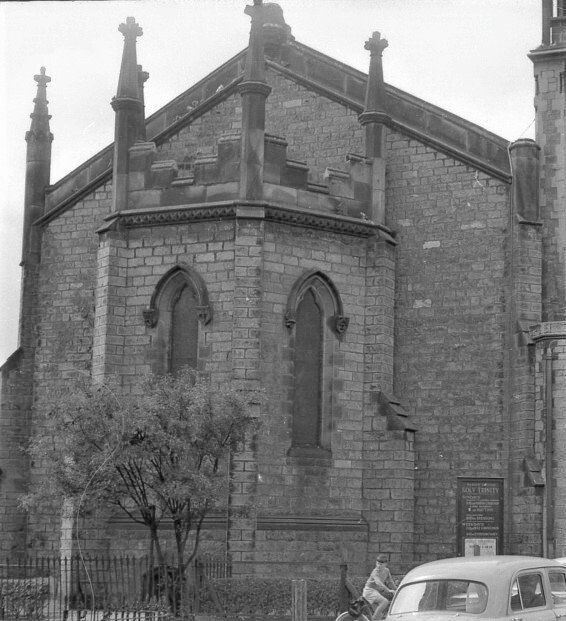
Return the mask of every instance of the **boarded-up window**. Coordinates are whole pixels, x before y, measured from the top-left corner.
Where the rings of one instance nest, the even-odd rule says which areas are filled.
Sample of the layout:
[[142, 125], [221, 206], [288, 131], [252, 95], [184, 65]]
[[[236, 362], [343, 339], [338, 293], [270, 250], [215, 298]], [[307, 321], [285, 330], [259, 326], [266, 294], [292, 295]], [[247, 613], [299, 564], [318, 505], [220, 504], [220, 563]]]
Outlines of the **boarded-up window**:
[[294, 374], [295, 384], [293, 428], [293, 445], [298, 446], [319, 446], [320, 442], [321, 408], [321, 393], [323, 341], [323, 314], [310, 288], [304, 295], [298, 306], [296, 315], [295, 356]]
[[195, 295], [190, 287], [184, 285], [172, 308], [171, 326], [170, 357], [169, 372], [174, 373], [185, 367], [196, 369], [197, 365], [198, 339], [198, 326], [197, 303]]

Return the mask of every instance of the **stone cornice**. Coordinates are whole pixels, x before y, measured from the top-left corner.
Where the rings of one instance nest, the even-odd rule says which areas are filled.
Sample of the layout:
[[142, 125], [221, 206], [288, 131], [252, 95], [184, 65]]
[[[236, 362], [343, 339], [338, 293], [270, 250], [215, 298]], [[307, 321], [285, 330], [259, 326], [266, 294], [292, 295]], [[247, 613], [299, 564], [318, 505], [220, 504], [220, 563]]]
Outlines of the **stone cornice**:
[[259, 515], [257, 518], [257, 530], [297, 530], [306, 531], [310, 530], [325, 531], [346, 531], [367, 532], [368, 528], [368, 524], [361, 515], [348, 517], [312, 516], [291, 515], [275, 516]]
[[533, 342], [550, 340], [551, 339], [566, 339], [566, 321], [546, 321], [530, 327], [530, 336]]
[[166, 225], [223, 219], [250, 218], [257, 218], [289, 225], [323, 230], [365, 238], [378, 235], [394, 245], [393, 233], [385, 227], [366, 220], [341, 215], [290, 207], [276, 202], [234, 200], [143, 209], [124, 210], [118, 213], [108, 215], [105, 219], [106, 223], [96, 232], [103, 233], [115, 227], [132, 228]]
[[533, 342], [555, 339], [566, 339], [566, 321], [554, 321], [550, 322], [544, 322], [530, 327], [530, 336]]
[[[367, 521], [361, 515], [343, 516], [307, 516], [294, 514], [273, 516], [259, 514], [256, 519], [258, 530], [284, 530], [307, 531], [313, 530], [320, 531], [345, 531], [366, 533], [368, 529]], [[206, 517], [203, 523], [204, 530], [226, 529], [228, 525], [227, 515], [211, 514]], [[119, 514], [112, 517], [110, 521], [114, 525], [121, 528], [136, 529], [146, 528], [145, 526], [123, 515]], [[173, 528], [172, 521], [163, 519], [161, 526], [161, 530], [169, 530]]]
[[538, 48], [531, 51], [527, 56], [531, 61], [536, 62], [546, 60], [564, 60], [566, 57], [566, 47], [550, 46], [542, 46]]

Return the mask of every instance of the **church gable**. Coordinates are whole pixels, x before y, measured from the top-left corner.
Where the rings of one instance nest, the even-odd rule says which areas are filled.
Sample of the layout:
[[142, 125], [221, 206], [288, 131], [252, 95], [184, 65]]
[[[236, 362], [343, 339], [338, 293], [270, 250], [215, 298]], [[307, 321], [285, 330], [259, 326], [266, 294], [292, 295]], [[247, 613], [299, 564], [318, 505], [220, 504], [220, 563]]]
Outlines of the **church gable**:
[[[271, 68], [267, 72], [267, 81], [272, 90], [266, 102], [266, 132], [270, 135], [284, 140], [287, 144], [287, 157], [308, 167], [308, 180], [326, 185], [325, 172], [327, 168], [347, 169], [346, 154], [363, 152], [363, 131], [358, 121], [358, 115], [348, 107], [306, 88]], [[241, 119], [242, 109], [240, 95], [235, 93], [215, 105], [157, 146], [154, 162], [174, 160], [178, 167], [178, 178], [189, 176], [194, 172], [195, 159], [218, 156], [218, 143], [238, 139], [242, 125]]]
[[[363, 111], [367, 75], [333, 59], [295, 40], [281, 16], [265, 26], [265, 48], [268, 82], [275, 88], [267, 101], [267, 131], [288, 141], [290, 148], [290, 156], [306, 162], [311, 169], [311, 179], [321, 181], [325, 167], [342, 168], [342, 153], [358, 151], [361, 133], [355, 122], [357, 115]], [[391, 128], [507, 181], [510, 176], [506, 141], [448, 112], [421, 100], [390, 85], [385, 85], [386, 93], [385, 108]], [[234, 98], [237, 86], [242, 80], [245, 55], [245, 49], [149, 117], [145, 123], [147, 138], [155, 142], [159, 153], [168, 151], [178, 138], [182, 140], [187, 128], [199, 122], [200, 118], [209, 114], [223, 125], [229, 125], [223, 117], [226, 100]], [[50, 187], [47, 196], [45, 220], [52, 218], [111, 177], [113, 145], [109, 145], [58, 182]], [[191, 151], [195, 145], [189, 137], [188, 143], [177, 145], [189, 151], [183, 157], [192, 158]], [[333, 134], [329, 136], [324, 114], [332, 118]], [[319, 150], [323, 144], [336, 154], [326, 156]], [[328, 111], [332, 100], [339, 108]], [[205, 145], [203, 149], [214, 149], [215, 140], [211, 145]], [[282, 106], [284, 114], [278, 117], [278, 106]], [[281, 97], [280, 87], [289, 92]], [[233, 111], [237, 116], [240, 108], [236, 105]], [[232, 125], [236, 129], [239, 123], [235, 118]], [[314, 115], [306, 122], [310, 110]], [[167, 159], [161, 153], [157, 159]], [[180, 167], [191, 165], [186, 162]]]

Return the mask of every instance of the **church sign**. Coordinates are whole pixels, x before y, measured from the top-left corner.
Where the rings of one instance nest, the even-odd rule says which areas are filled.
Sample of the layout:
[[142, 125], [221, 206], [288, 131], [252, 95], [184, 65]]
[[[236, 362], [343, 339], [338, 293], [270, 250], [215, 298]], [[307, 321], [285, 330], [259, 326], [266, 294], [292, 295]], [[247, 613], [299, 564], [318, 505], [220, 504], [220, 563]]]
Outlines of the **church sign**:
[[497, 478], [458, 478], [457, 507], [457, 519], [458, 555], [463, 556], [479, 556], [500, 554], [502, 552], [503, 534], [503, 479]]

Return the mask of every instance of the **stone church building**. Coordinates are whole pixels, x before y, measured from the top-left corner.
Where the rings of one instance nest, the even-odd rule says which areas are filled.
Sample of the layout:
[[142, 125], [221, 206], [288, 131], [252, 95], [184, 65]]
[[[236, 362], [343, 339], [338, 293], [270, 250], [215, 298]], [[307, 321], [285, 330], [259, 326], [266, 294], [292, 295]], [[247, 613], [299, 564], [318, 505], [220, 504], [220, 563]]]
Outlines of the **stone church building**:
[[[126, 392], [136, 374], [169, 372], [187, 364], [225, 382], [237, 379], [265, 390], [268, 398], [259, 415], [263, 427], [248, 448], [233, 459], [232, 507], [249, 502], [256, 508], [248, 517], [218, 516], [206, 523], [219, 552], [235, 560], [358, 564], [365, 571], [380, 550], [400, 569], [443, 556], [504, 553], [566, 556], [566, 166], [565, 121], [566, 1], [542, 0], [542, 44], [530, 52], [535, 78], [536, 140], [508, 141], [384, 82], [387, 41], [377, 32], [367, 34], [368, 75], [296, 41], [279, 5], [256, 0], [245, 10], [251, 20], [249, 46], [147, 119], [143, 91], [148, 75], [137, 62], [136, 41], [143, 31], [132, 17], [120, 26], [124, 45], [117, 92], [111, 103], [115, 116], [115, 142], [54, 183], [50, 178], [51, 136], [47, 100], [48, 74], [41, 68], [27, 143], [19, 347], [1, 368], [0, 459], [0, 552], [59, 552], [66, 516], [24, 514], [17, 501], [29, 482], [46, 476], [19, 451], [34, 429], [33, 403], [80, 372], [90, 374], [93, 382], [117, 374]], [[110, 516], [96, 540], [97, 550], [132, 551], [142, 535], [118, 516]]]

